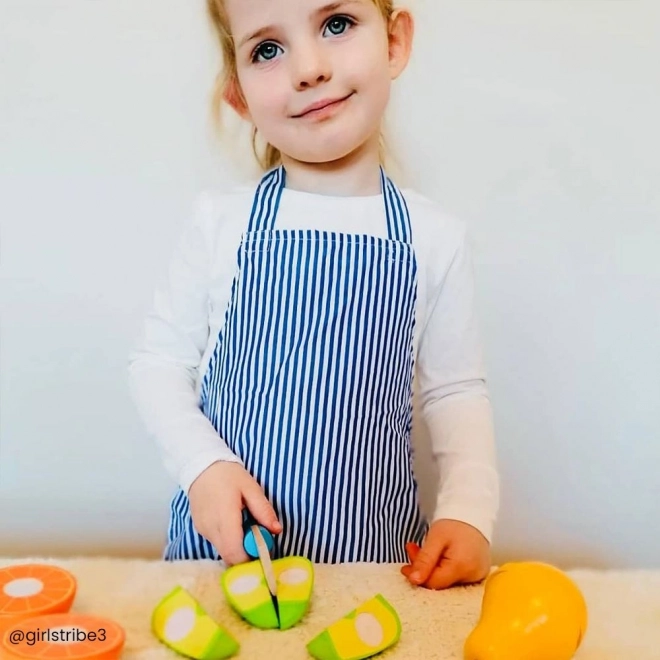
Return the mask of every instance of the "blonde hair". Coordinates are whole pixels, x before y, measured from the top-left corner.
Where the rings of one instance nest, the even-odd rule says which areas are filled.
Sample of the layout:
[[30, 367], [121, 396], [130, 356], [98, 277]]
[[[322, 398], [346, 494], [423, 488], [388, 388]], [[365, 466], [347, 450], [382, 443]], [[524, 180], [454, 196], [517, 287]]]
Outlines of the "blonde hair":
[[[235, 90], [239, 95], [239, 101], [246, 103], [240, 88], [237, 74], [236, 55], [229, 20], [223, 0], [207, 0], [207, 10], [217, 39], [221, 49], [223, 65], [216, 79], [212, 97], [211, 109], [215, 122], [220, 125], [221, 110], [228, 90]], [[252, 146], [253, 152], [259, 166], [265, 171], [281, 164], [281, 155], [278, 149], [267, 142], [261, 154], [257, 147], [257, 139], [258, 133], [257, 126], [252, 126]], [[372, 0], [379, 10], [387, 23], [394, 10], [394, 0]], [[379, 139], [379, 152], [381, 163], [384, 163], [387, 157], [387, 149], [385, 136], [382, 127]]]

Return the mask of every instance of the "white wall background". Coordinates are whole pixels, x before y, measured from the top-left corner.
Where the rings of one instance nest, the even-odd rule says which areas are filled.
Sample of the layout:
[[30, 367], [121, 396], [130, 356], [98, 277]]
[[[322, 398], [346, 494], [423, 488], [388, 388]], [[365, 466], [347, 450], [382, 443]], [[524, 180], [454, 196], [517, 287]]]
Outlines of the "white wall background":
[[[391, 121], [410, 182], [470, 223], [475, 247], [481, 310], [496, 418], [503, 486], [495, 559], [540, 557], [561, 566], [660, 566], [660, 72], [660, 2], [648, 0], [417, 0], [417, 43], [411, 67], [396, 87]], [[198, 190], [210, 185], [228, 187], [239, 175], [210, 139], [207, 103], [217, 61], [201, 1], [143, 0], [86, 1], [0, 0], [0, 197], [2, 281], [0, 439], [0, 553], [159, 555], [167, 521], [170, 483], [127, 395], [126, 358], [176, 237]], [[417, 427], [422, 485], [427, 503], [434, 497], [432, 475], [424, 470], [425, 433]]]

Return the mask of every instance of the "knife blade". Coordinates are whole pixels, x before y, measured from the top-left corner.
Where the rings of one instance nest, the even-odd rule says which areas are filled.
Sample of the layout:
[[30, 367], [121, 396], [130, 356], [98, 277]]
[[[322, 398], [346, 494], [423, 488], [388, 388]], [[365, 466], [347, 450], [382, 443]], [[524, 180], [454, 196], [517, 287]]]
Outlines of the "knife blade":
[[270, 555], [260, 529], [258, 525], [253, 525], [251, 529], [254, 537], [258, 552], [260, 562], [275, 609], [278, 620], [279, 622], [279, 608], [277, 596], [277, 585]]

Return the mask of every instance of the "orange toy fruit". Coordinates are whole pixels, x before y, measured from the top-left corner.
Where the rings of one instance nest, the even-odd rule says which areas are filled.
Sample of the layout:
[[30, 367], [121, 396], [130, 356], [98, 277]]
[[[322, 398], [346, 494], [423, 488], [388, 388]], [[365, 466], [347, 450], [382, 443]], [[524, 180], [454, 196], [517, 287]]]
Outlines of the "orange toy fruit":
[[488, 576], [485, 583], [480, 619], [466, 640], [464, 647], [464, 660], [569, 660], [573, 658], [584, 637], [587, 627], [587, 608], [585, 599], [575, 583], [563, 572], [554, 566], [540, 562], [512, 562], [503, 565]]
[[125, 643], [125, 630], [114, 621], [96, 616], [76, 613], [60, 613], [34, 617], [24, 620], [6, 630], [0, 642], [0, 657], [4, 660], [30, 660], [38, 658], [42, 660], [119, 660]]
[[68, 612], [73, 602], [76, 592], [76, 580], [72, 574], [56, 566], [45, 564], [18, 564], [0, 568], [0, 637], [8, 629], [24, 619], [46, 614]]

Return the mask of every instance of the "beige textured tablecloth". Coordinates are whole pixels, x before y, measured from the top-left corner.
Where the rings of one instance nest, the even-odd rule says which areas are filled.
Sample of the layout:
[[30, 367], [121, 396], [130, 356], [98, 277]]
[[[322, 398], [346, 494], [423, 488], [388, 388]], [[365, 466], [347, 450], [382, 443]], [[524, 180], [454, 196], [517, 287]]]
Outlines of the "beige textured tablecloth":
[[[321, 630], [377, 593], [383, 594], [398, 612], [402, 625], [402, 635], [397, 645], [376, 657], [382, 660], [397, 658], [413, 660], [462, 660], [462, 644], [479, 617], [483, 585], [435, 591], [412, 587], [400, 574], [398, 565], [355, 564], [347, 565], [319, 565], [315, 567], [315, 587], [309, 612], [297, 626], [287, 631], [257, 630], [241, 620], [228, 605], [219, 585], [222, 566], [212, 561], [180, 562], [94, 558], [53, 559], [23, 557], [0, 559], [0, 566], [31, 562], [52, 563], [72, 572], [78, 581], [78, 588], [72, 611], [94, 614], [113, 619], [125, 628], [126, 636], [123, 658], [127, 660], [163, 660], [181, 658], [153, 637], [150, 627], [151, 613], [161, 598], [178, 584], [190, 591], [213, 618], [226, 627], [238, 640], [241, 646], [238, 658], [252, 660], [310, 660], [304, 645]], [[577, 570], [568, 572], [583, 591], [589, 608], [589, 630], [574, 660], [660, 660], [660, 571], [603, 571]]]

